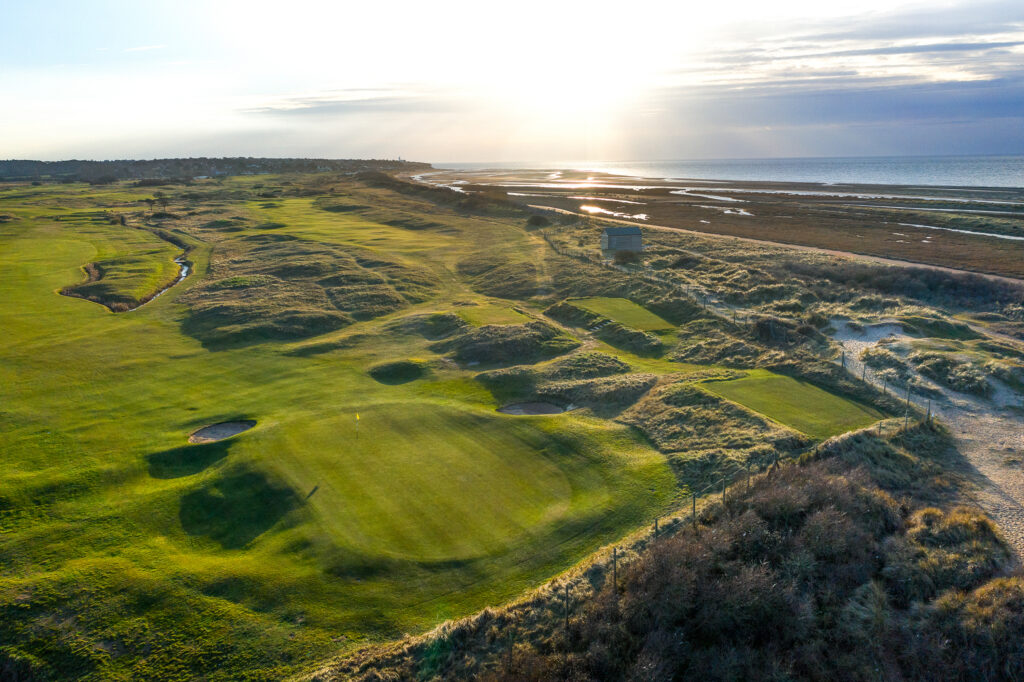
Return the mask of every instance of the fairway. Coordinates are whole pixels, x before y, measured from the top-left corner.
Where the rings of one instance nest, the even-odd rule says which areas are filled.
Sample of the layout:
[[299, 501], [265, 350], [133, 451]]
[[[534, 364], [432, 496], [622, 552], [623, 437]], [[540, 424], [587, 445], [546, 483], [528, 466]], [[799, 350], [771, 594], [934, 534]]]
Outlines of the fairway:
[[816, 439], [822, 439], [868, 425], [883, 417], [878, 411], [827, 392], [811, 384], [764, 370], [750, 370], [746, 376], [738, 379], [701, 383], [701, 387], [710, 392], [737, 403]]
[[673, 330], [673, 325], [645, 308], [625, 298], [596, 297], [579, 299], [571, 299], [567, 301], [573, 305], [605, 317], [629, 327], [643, 331], [662, 332]]
[[459, 309], [458, 314], [466, 321], [475, 326], [521, 324], [530, 320], [527, 316], [506, 306], [484, 304], [479, 306], [469, 306]]
[[[58, 185], [25, 193], [0, 190], [0, 212], [17, 218], [0, 224], [0, 325], [6, 336], [0, 351], [0, 454], [0, 559], [16, 571], [0, 575], [0, 638], [84, 679], [219, 678], [243, 671], [259, 670], [260, 679], [281, 679], [333, 652], [414, 632], [516, 597], [669, 509], [676, 482], [664, 458], [627, 426], [580, 414], [517, 418], [496, 413], [496, 399], [406, 321], [453, 308], [472, 324], [523, 324], [531, 319], [476, 292], [453, 275], [455, 264], [498, 243], [525, 259], [535, 248], [518, 225], [448, 213], [422, 202], [355, 185], [353, 203], [376, 206], [374, 216], [321, 210], [309, 197], [268, 202], [236, 201], [208, 216], [202, 192], [244, 194], [251, 178], [194, 188], [201, 198], [176, 210], [197, 215], [174, 225], [191, 242], [195, 273], [143, 308], [124, 313], [56, 292], [82, 280], [84, 263], [131, 257], [131, 270], [110, 270], [105, 285], [133, 296], [145, 295], [170, 272], [179, 249], [138, 226], [144, 220], [137, 196]], [[236, 333], [219, 345], [209, 342], [209, 329], [233, 329], [276, 319], [296, 343], [254, 333]], [[286, 317], [296, 304], [315, 312], [348, 306], [337, 328], [300, 325]], [[255, 421], [253, 428], [221, 441], [189, 444], [189, 435], [210, 424]], [[399, 381], [369, 370], [404, 358], [423, 369]], [[224, 301], [207, 314], [208, 328], [194, 325], [197, 290]], [[131, 217], [129, 226], [80, 216], [90, 203]], [[74, 635], [62, 634], [45, 616], [58, 610], [74, 618]], [[433, 232], [399, 226], [428, 210]], [[95, 641], [114, 641], [131, 654], [112, 658]]]

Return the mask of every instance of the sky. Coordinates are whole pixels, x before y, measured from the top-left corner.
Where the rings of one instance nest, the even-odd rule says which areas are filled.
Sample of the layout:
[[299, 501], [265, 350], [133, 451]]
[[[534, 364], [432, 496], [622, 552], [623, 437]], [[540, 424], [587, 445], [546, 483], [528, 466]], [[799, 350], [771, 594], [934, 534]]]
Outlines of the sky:
[[402, 158], [435, 162], [639, 160], [840, 156], [1024, 154], [1024, 1], [720, 0], [713, 2], [443, 2], [372, 2], [133, 0], [0, 0], [0, 158], [91, 159], [202, 156], [286, 156], [340, 158]]

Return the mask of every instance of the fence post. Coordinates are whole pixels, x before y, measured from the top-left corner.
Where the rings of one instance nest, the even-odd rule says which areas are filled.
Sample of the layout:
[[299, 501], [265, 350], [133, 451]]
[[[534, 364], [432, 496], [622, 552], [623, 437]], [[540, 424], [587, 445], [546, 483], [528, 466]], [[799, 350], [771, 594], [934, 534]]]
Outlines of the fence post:
[[659, 519], [655, 518], [654, 523], [654, 534], [656, 537], [659, 531], [658, 524], [658, 520]]
[[927, 412], [926, 421], [930, 426], [931, 420], [931, 400], [929, 397]]
[[570, 583], [566, 582], [565, 587], [565, 627], [566, 632], [568, 633], [569, 625], [569, 584]]
[[906, 430], [908, 426], [909, 422], [909, 407], [911, 392], [911, 387], [908, 379], [908, 384], [906, 401], [905, 408], [905, 420], [904, 429]]
[[845, 349], [842, 353], [841, 360], [841, 364], [842, 368], [846, 368], [846, 354]]
[[617, 598], [617, 547], [613, 547], [613, 591]]

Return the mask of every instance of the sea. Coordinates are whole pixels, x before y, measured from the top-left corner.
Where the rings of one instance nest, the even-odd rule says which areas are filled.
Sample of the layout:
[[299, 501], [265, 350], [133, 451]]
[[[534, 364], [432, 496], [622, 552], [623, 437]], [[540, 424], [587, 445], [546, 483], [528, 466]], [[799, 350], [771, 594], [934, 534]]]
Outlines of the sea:
[[883, 185], [1024, 188], [1024, 155], [987, 156], [846, 157], [826, 158], [784, 158], [605, 162], [583, 161], [492, 163], [436, 163], [434, 167], [464, 170], [501, 169], [568, 169], [604, 172], [639, 177], [695, 180], [800, 182], [830, 184], [864, 184]]

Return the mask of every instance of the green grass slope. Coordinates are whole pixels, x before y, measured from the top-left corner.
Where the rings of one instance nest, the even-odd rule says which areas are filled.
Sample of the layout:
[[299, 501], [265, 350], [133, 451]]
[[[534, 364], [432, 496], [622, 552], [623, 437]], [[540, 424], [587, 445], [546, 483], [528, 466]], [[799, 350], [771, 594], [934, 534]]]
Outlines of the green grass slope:
[[663, 332], [675, 329], [673, 325], [647, 309], [627, 299], [610, 297], [592, 297], [579, 299], [570, 299], [571, 304], [610, 319], [631, 328], [643, 331]]
[[[422, 205], [439, 228], [408, 229], [317, 208], [310, 197], [260, 203], [230, 198], [249, 195], [250, 178], [187, 189], [203, 199], [175, 199], [180, 228], [196, 240], [196, 274], [141, 309], [117, 315], [90, 301], [60, 296], [55, 291], [81, 278], [81, 264], [97, 260], [98, 244], [125, 245], [122, 226], [97, 224], [76, 231], [51, 218], [89, 207], [132, 214], [146, 210], [128, 190], [89, 193], [76, 186], [0, 192], [0, 212], [16, 218], [0, 225], [0, 325], [5, 335], [0, 360], [0, 664], [45, 679], [280, 679], [359, 644], [413, 632], [516, 596], [668, 508], [676, 485], [664, 458], [625, 426], [586, 416], [514, 417], [496, 414], [497, 401], [465, 371], [430, 349], [431, 340], [402, 331], [404, 317], [450, 310], [453, 299], [492, 302], [464, 286], [455, 265], [491, 241], [532, 254], [535, 245], [513, 222], [469, 217]], [[327, 351], [314, 354], [292, 352], [304, 344], [264, 340], [213, 348], [185, 331], [199, 290], [232, 269], [229, 259], [252, 257], [250, 236], [267, 235], [267, 222], [283, 223], [271, 232], [322, 244], [327, 251], [350, 254], [387, 253], [373, 268], [391, 283], [413, 267], [432, 273], [427, 296], [315, 338]], [[252, 418], [255, 428], [218, 444], [189, 445], [187, 435], [204, 424]], [[426, 371], [403, 383], [377, 381], [367, 370], [398, 358], [416, 358]], [[358, 203], [381, 206], [379, 219], [392, 221], [386, 191], [351, 186]], [[302, 294], [309, 278], [286, 278]], [[407, 213], [410, 198], [394, 200]]]
[[809, 383], [763, 370], [750, 370], [743, 378], [702, 383], [701, 387], [714, 394], [740, 404], [816, 439], [822, 439], [871, 424], [884, 416], [876, 410], [825, 391]]

